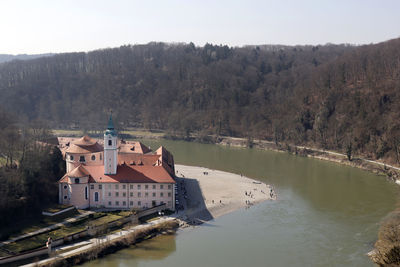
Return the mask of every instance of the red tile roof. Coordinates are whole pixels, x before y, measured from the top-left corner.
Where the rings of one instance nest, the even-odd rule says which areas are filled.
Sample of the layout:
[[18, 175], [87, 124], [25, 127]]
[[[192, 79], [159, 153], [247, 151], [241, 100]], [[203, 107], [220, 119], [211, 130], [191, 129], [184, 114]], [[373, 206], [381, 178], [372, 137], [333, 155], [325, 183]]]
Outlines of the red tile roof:
[[121, 140], [121, 142], [119, 146], [119, 153], [134, 153], [145, 154], [151, 152], [151, 149], [146, 146], [140, 142], [126, 142]]
[[63, 176], [59, 181], [60, 182], [67, 182], [67, 178], [69, 177], [73, 178], [77, 178], [89, 176], [89, 172], [85, 169], [83, 165], [80, 165], [68, 173]]
[[82, 137], [74, 141], [73, 140], [73, 144], [75, 144], [81, 146], [90, 146], [95, 144], [96, 143], [97, 143], [95, 139], [90, 138], [90, 137], [86, 135]]
[[160, 155], [156, 155], [150, 154], [145, 155], [133, 153], [119, 153], [118, 156], [118, 164], [123, 164], [124, 162], [128, 165], [146, 165], [151, 166], [155, 165], [160, 158]]
[[93, 144], [95, 145], [87, 146], [81, 146], [73, 144], [72, 144], [64, 151], [67, 153], [79, 154], [94, 153], [100, 152], [104, 151], [104, 147], [97, 143]]
[[144, 165], [140, 166], [133, 166], [125, 164], [117, 166], [117, 174], [113, 175], [104, 175], [104, 166], [84, 166], [90, 176], [89, 181], [91, 183], [97, 182], [95, 183], [175, 183], [174, 179], [171, 176], [164, 167], [160, 166], [148, 166]]

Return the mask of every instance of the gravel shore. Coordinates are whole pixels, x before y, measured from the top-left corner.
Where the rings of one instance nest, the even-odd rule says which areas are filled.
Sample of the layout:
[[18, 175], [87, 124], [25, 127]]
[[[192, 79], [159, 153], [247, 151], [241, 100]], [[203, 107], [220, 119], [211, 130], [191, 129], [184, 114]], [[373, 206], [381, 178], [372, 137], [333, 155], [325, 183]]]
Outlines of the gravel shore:
[[183, 211], [179, 211], [189, 220], [196, 221], [206, 221], [223, 215], [244, 207], [249, 206], [268, 200], [275, 200], [277, 196], [272, 186], [241, 175], [199, 167], [180, 165], [175, 165], [179, 197], [179, 203], [184, 207]]

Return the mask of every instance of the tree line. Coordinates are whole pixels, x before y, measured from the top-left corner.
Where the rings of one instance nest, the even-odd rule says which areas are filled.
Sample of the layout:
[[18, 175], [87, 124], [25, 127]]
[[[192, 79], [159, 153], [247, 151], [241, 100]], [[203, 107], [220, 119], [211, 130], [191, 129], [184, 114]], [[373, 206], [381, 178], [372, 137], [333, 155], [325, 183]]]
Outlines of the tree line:
[[67, 53], [25, 61], [14, 61], [0, 64], [0, 106], [17, 115], [23, 121], [43, 120], [52, 127], [65, 128], [79, 128], [89, 130], [102, 130], [111, 109], [120, 129], [128, 127], [143, 127], [149, 129], [163, 129], [174, 135], [189, 135], [194, 132], [203, 135], [224, 135], [263, 139], [309, 145], [353, 153], [360, 153], [372, 158], [378, 158], [400, 163], [400, 125], [397, 121], [399, 113], [398, 100], [400, 49], [400, 39], [394, 39], [380, 44], [359, 46], [330, 44], [319, 46], [279, 46], [270, 45], [235, 47], [207, 44], [201, 47], [190, 44], [151, 43], [144, 45], [131, 45], [82, 53]]
[[[0, 228], [4, 229], [13, 225], [19, 220], [40, 215], [43, 208], [52, 203], [57, 203], [58, 199], [58, 188], [57, 181], [65, 172], [65, 165], [60, 150], [54, 145], [49, 144], [54, 139], [49, 130], [43, 123], [33, 122], [27, 125], [19, 123], [16, 117], [0, 110], [0, 215], [1, 213]], [[7, 238], [7, 236], [1, 236], [6, 233], [0, 230], [0, 238]]]

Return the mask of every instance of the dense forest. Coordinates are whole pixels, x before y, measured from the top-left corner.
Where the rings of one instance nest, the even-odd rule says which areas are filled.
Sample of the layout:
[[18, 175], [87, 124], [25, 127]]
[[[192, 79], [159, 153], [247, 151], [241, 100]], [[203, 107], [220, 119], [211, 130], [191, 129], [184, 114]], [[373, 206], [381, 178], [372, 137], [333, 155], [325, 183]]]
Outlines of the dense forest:
[[399, 163], [400, 159], [400, 108], [398, 104], [400, 99], [400, 38], [377, 44], [358, 46], [347, 45], [295, 46], [264, 45], [260, 46], [232, 47], [207, 44], [203, 47], [187, 44], [152, 43], [99, 50], [86, 53], [67, 53], [24, 61], [13, 61], [0, 64], [0, 106], [25, 122], [40, 120], [55, 128], [79, 128], [89, 130], [103, 129], [108, 113], [112, 110], [120, 129], [128, 127], [143, 127], [149, 129], [162, 129], [177, 135], [187, 135], [194, 133], [201, 135], [224, 135], [266, 139], [282, 143], [308, 144], [313, 146], [342, 151], [349, 150], [376, 159], [380, 158]]
[[[42, 208], [52, 203], [57, 203], [58, 199], [58, 190], [57, 181], [65, 172], [65, 164], [60, 151], [56, 146], [48, 144], [54, 139], [51, 134], [48, 128], [41, 123], [35, 122], [22, 126], [18, 123], [16, 118], [0, 109], [0, 212], [1, 216], [0, 223], [0, 228], [3, 230], [13, 225], [22, 218], [28, 218], [35, 217], [41, 214]], [[0, 240], [8, 237], [2, 235], [7, 231], [0, 231]]]

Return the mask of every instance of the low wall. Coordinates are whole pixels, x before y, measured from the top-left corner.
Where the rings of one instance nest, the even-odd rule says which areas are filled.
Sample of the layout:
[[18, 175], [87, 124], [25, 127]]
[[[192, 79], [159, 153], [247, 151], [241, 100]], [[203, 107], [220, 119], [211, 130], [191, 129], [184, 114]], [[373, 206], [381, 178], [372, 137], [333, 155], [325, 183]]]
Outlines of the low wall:
[[155, 213], [166, 209], [166, 205], [165, 203], [157, 206], [155, 206], [154, 207], [144, 210], [140, 211], [137, 213], [138, 217], [139, 218]]
[[[100, 231], [122, 225], [129, 222], [138, 223], [138, 219], [140, 218], [166, 209], [166, 204], [162, 204], [139, 212], [123, 218], [101, 225], [89, 227], [87, 229], [77, 233], [52, 241], [52, 248], [62, 245], [62, 244], [88, 236], [88, 235], [93, 236], [97, 235]], [[41, 248], [11, 256], [2, 258], [0, 260], [0, 265], [34, 257], [47, 254], [49, 250], [45, 247]]]
[[11, 256], [3, 258], [0, 259], [0, 265], [13, 262], [30, 258], [35, 257], [42, 255], [48, 254], [48, 248], [46, 247], [42, 247], [44, 248], [39, 248], [28, 252], [22, 253], [19, 254], [15, 256]]
[[73, 206], [70, 207], [65, 209], [64, 209], [60, 211], [54, 213], [48, 212], [43, 211], [42, 214], [42, 215], [49, 216], [55, 216], [66, 212], [72, 210], [76, 208]]

